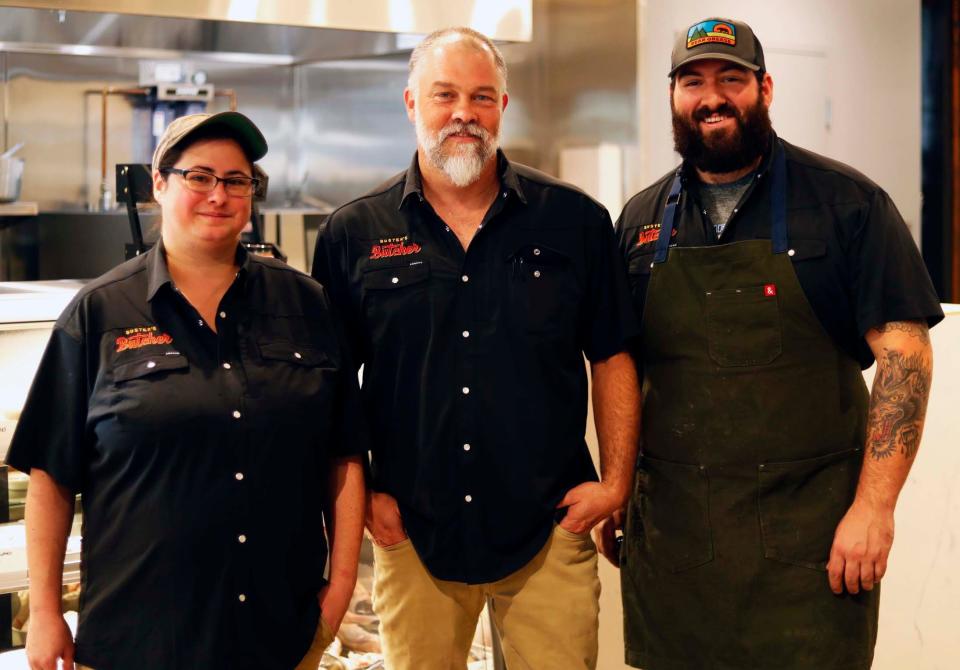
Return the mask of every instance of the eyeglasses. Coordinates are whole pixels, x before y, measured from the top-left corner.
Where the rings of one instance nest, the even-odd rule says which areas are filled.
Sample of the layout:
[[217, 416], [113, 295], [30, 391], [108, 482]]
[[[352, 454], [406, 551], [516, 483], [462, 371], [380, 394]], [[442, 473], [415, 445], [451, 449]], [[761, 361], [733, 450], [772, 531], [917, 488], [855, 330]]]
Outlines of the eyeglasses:
[[175, 173], [182, 177], [187, 188], [193, 192], [207, 193], [212, 192], [221, 181], [224, 185], [226, 194], [231, 196], [242, 197], [250, 197], [260, 185], [260, 179], [243, 176], [234, 176], [222, 178], [205, 171], [199, 170], [172, 168], [165, 168], [159, 171], [163, 174]]

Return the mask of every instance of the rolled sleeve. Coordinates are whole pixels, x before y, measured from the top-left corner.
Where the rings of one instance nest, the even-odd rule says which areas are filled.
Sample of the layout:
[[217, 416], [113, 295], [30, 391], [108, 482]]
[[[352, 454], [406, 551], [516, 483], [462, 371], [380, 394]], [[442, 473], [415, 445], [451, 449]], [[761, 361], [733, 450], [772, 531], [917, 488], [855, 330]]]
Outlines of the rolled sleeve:
[[926, 321], [930, 327], [944, 318], [938, 298], [920, 254], [906, 225], [889, 196], [884, 191], [877, 189], [864, 213], [861, 227], [849, 250], [848, 264], [852, 270], [856, 320], [861, 337], [870, 329], [894, 321]]
[[593, 362], [606, 359], [629, 348], [639, 333], [639, 324], [633, 305], [624, 262], [618, 248], [613, 226], [606, 210], [599, 208], [590, 215], [595, 219], [595, 223], [587, 228], [586, 239], [592, 264], [587, 282], [587, 293], [580, 324], [581, 346], [588, 359]]

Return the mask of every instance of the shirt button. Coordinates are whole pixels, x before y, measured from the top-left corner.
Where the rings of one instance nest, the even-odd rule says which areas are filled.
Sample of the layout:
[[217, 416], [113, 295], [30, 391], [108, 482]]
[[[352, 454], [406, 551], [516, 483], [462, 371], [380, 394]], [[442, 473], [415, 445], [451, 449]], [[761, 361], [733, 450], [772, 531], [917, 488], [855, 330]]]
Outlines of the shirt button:
[[471, 449], [471, 444], [467, 443], [463, 444], [463, 450], [466, 451], [470, 451]]
[[541, 271], [537, 270], [536, 269], [533, 273], [533, 275], [535, 278], [539, 278], [541, 275]]
[[473, 502], [472, 501], [472, 496], [468, 494], [464, 498], [467, 503]]
[[536, 257], [537, 256], [541, 255], [541, 251], [539, 248], [535, 248], [533, 251], [533, 253]]
[[151, 369], [157, 366], [155, 361], [150, 361], [146, 363], [146, 367], [150, 369]]
[[787, 253], [788, 253], [788, 256], [794, 256], [795, 254], [796, 253], [794, 249], [789, 249]]
[[302, 359], [302, 355], [298, 352], [294, 352], [293, 357], [299, 360]]
[[467, 283], [469, 280], [469, 276], [465, 274], [461, 276], [461, 280], [463, 283]]
[[241, 417], [242, 416], [240, 411], [238, 410], [234, 410], [232, 414], [235, 419], [240, 419]]
[[470, 332], [468, 330], [464, 330], [462, 333], [462, 337], [464, 338], [468, 338], [470, 336]]
[[503, 199], [508, 197], [508, 193], [509, 192], [505, 191], [502, 194]]
[[201, 319], [202, 320], [198, 320], [198, 326], [202, 327], [204, 324], [203, 320]]
[[237, 481], [242, 481], [244, 478], [244, 473], [242, 472], [236, 472], [234, 476]]
[[225, 319], [227, 315], [225, 311], [220, 311], [219, 314], [220, 318]]
[[445, 232], [450, 232], [450, 230], [449, 226], [445, 226]]
[[231, 368], [231, 364], [228, 362], [224, 362], [222, 365], [223, 368], [227, 370], [230, 370]]
[[399, 278], [395, 276], [391, 278], [391, 283], [396, 284], [400, 283], [399, 282]]
[[470, 388], [465, 386], [465, 387], [462, 388], [462, 391], [463, 395], [468, 395], [470, 392]]
[[246, 542], [247, 538], [245, 534], [240, 534], [237, 539], [238, 539], [238, 542], [242, 544]]
[[246, 601], [246, 595], [242, 593], [238, 595], [238, 601], [242, 603]]

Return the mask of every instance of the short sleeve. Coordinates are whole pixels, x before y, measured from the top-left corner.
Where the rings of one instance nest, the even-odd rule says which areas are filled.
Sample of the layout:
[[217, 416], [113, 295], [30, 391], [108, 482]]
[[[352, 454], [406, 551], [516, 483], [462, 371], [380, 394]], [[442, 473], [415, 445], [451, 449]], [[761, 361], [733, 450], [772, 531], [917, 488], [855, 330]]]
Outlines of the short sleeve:
[[335, 312], [340, 316], [342, 331], [353, 362], [357, 368], [364, 362], [362, 340], [360, 333], [359, 317], [355, 315], [351, 303], [351, 293], [348, 285], [349, 269], [347, 254], [347, 243], [345, 239], [335, 240], [332, 225], [334, 214], [320, 226], [316, 242], [311, 273], [312, 277], [324, 287], [335, 308]]
[[629, 348], [633, 341], [639, 334], [639, 325], [631, 298], [624, 260], [618, 248], [613, 226], [606, 210], [593, 206], [588, 216], [594, 219], [588, 226], [586, 244], [590, 262], [586, 296], [580, 324], [581, 347], [589, 360], [594, 362], [605, 359]]
[[918, 249], [906, 225], [889, 196], [879, 188], [874, 194], [864, 215], [861, 227], [848, 250], [848, 263], [851, 271], [857, 328], [861, 337], [870, 329], [893, 321], [923, 320], [932, 326], [944, 318], [937, 295]]
[[85, 377], [86, 356], [83, 340], [73, 336], [58, 325], [53, 331], [33, 381], [9, 448], [5, 463], [18, 470], [28, 473], [34, 468], [42, 469], [61, 485], [73, 491], [81, 490], [83, 475], [88, 395]]
[[370, 449], [368, 424], [362, 407], [356, 366], [352, 361], [349, 347], [345, 346], [342, 327], [336, 328], [340, 339], [343, 360], [338, 381], [337, 398], [334, 415], [336, 423], [332, 431], [333, 443], [330, 453], [333, 458], [340, 458], [354, 456], [365, 456]]

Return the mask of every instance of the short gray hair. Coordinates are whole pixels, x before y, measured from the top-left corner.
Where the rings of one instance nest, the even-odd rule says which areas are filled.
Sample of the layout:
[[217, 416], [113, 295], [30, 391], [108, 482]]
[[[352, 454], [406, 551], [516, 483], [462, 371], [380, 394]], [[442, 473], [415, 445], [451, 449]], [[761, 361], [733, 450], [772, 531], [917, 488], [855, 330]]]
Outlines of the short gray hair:
[[504, 90], [506, 90], [507, 78], [507, 69], [505, 61], [501, 52], [491, 39], [485, 35], [471, 28], [462, 26], [439, 29], [429, 34], [413, 49], [409, 61], [408, 89], [417, 90], [415, 78], [422, 57], [438, 43], [452, 36], [459, 36], [471, 43], [480, 50], [488, 50], [493, 58], [495, 66], [503, 82]]

